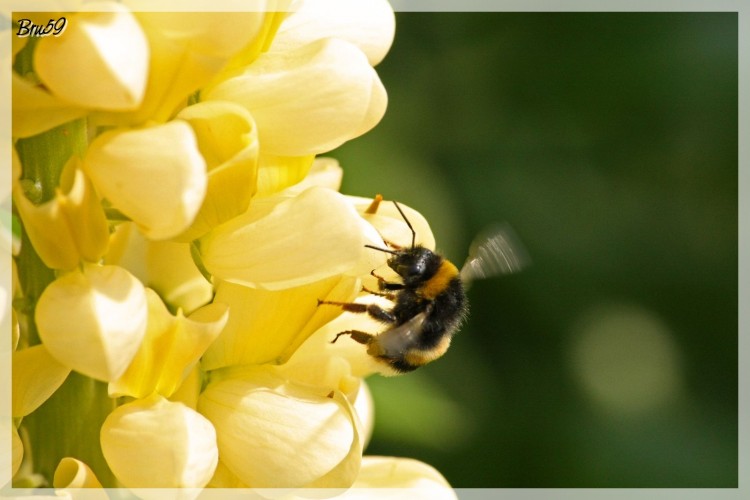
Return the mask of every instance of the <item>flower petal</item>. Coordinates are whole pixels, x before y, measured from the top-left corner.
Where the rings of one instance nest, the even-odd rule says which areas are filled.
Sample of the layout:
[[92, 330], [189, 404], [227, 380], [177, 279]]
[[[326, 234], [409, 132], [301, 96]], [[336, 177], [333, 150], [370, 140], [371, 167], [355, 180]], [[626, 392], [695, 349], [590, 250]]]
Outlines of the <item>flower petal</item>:
[[51, 356], [43, 344], [39, 344], [13, 353], [12, 364], [12, 416], [17, 417], [22, 417], [32, 412], [48, 399], [62, 384], [70, 373], [70, 369], [57, 361]]
[[364, 488], [408, 489], [387, 498], [415, 500], [423, 499], [428, 500], [457, 500], [456, 494], [442, 475], [432, 467], [422, 462], [413, 459], [390, 457], [367, 456], [362, 459], [362, 467], [352, 489], [341, 497], [347, 500], [372, 498], [373, 492]]
[[[151, 53], [146, 92], [140, 107], [132, 113], [97, 113], [95, 117], [101, 124], [120, 125], [137, 125], [149, 122], [164, 123], [183, 106], [188, 96], [207, 85], [214, 77], [220, 73], [233, 56], [248, 48], [255, 53], [259, 52], [266, 35], [266, 14], [261, 9], [255, 12], [147, 12], [148, 8], [139, 10], [140, 1], [130, 0], [128, 3], [146, 35]], [[152, 3], [142, 2], [150, 7]]]
[[242, 482], [254, 488], [294, 488], [307, 486], [324, 487], [348, 487], [356, 476], [361, 456], [358, 423], [345, 397], [339, 393], [326, 396], [275, 377], [267, 371], [258, 370], [239, 378], [233, 378], [211, 383], [199, 399], [199, 410], [216, 426], [218, 445], [224, 464]]
[[149, 49], [146, 38], [137, 21], [126, 8], [113, 2], [99, 4], [111, 12], [80, 12], [71, 16], [64, 36], [41, 38], [34, 53], [34, 67], [39, 77], [52, 94], [66, 101], [83, 107], [116, 110], [130, 110], [138, 107], [144, 95], [148, 73]]
[[[412, 233], [405, 221], [393, 202], [384, 200], [377, 205], [373, 214], [368, 210], [373, 203], [373, 199], [353, 196], [346, 197], [363, 217], [375, 227], [378, 232], [385, 240], [405, 247], [411, 244]], [[435, 239], [428, 223], [424, 216], [416, 210], [400, 202], [399, 205], [408, 219], [415, 231], [416, 235], [415, 243], [433, 250], [435, 249]]]
[[275, 290], [308, 284], [348, 271], [360, 261], [365, 249], [361, 219], [340, 194], [323, 188], [314, 187], [288, 200], [283, 193], [254, 201], [249, 211], [216, 228], [200, 240], [200, 251], [204, 266], [215, 278], [253, 287]]
[[122, 130], [106, 132], [92, 142], [84, 160], [84, 168], [104, 197], [136, 223], [146, 236], [152, 239], [165, 239], [176, 235], [185, 230], [193, 221], [203, 201], [206, 190], [206, 164], [199, 152], [195, 136], [190, 126], [182, 121], [174, 121], [163, 125], [134, 130]]
[[317, 299], [329, 297], [333, 300], [349, 300], [359, 291], [359, 282], [354, 279], [335, 276], [311, 284], [275, 291], [251, 288], [227, 282], [219, 282], [215, 301], [229, 305], [231, 313], [227, 325], [219, 337], [208, 349], [201, 363], [206, 371], [228, 366], [284, 362], [309, 335], [338, 314], [333, 308], [317, 308]]
[[358, 48], [346, 41], [332, 38], [317, 41], [288, 52], [269, 52], [261, 55], [242, 75], [226, 80], [207, 92], [206, 100], [226, 100], [236, 102], [249, 110], [258, 124], [260, 143], [264, 154], [287, 156], [301, 156], [329, 151], [372, 128], [383, 116], [386, 105], [385, 92], [377, 74], [369, 64], [366, 57]]
[[62, 100], [54, 96], [41, 86], [26, 80], [14, 72], [11, 77], [12, 87], [12, 137], [26, 138], [49, 130], [62, 124], [86, 115], [88, 111], [83, 108]]
[[51, 355], [61, 363], [85, 375], [104, 381], [116, 379], [123, 373], [133, 358], [145, 334], [147, 313], [146, 296], [143, 285], [128, 272], [116, 266], [85, 265], [83, 270], [68, 273], [55, 280], [44, 290], [37, 303], [35, 318], [40, 337]]
[[173, 310], [180, 309], [187, 314], [208, 303], [213, 296], [213, 287], [200, 272], [193, 259], [188, 244], [169, 241], [153, 241], [146, 238], [136, 229], [133, 223], [126, 222], [118, 225], [112, 236], [110, 250], [105, 258], [105, 263], [120, 265], [136, 276], [139, 280], [155, 290]]
[[304, 0], [299, 8], [292, 13], [281, 25], [271, 47], [273, 51], [288, 50], [324, 38], [337, 38], [345, 40], [355, 45], [366, 54], [371, 65], [375, 66], [384, 58], [393, 41], [395, 30], [395, 16], [389, 2], [385, 0], [362, 0], [355, 2], [348, 0]]
[[198, 413], [180, 403], [171, 402], [155, 394], [149, 398], [137, 400], [119, 407], [109, 415], [102, 426], [100, 434], [102, 452], [115, 477], [127, 488], [200, 488], [206, 485], [211, 478], [218, 462], [218, 450], [216, 444], [216, 433], [211, 423]]
[[[390, 366], [367, 354], [366, 347], [349, 339], [342, 339], [334, 344], [330, 342], [342, 331], [355, 330], [367, 332], [375, 335], [380, 333], [386, 329], [383, 324], [368, 315], [344, 312], [317, 330], [301, 345], [283, 368], [291, 370], [297, 365], [306, 366], [312, 371], [325, 373], [334, 359], [343, 359], [349, 364], [351, 375], [355, 377], [364, 377], [377, 373], [388, 376], [396, 374]], [[383, 307], [392, 307], [392, 303], [385, 298], [368, 294], [356, 298], [353, 302], [367, 304], [377, 304]], [[320, 374], [315, 375], [311, 373], [307, 375], [314, 380], [321, 378]]]
[[208, 170], [207, 191], [201, 208], [190, 228], [179, 236], [176, 240], [188, 242], [201, 236], [214, 227], [246, 211], [252, 196], [256, 191], [259, 148], [255, 122], [245, 109], [235, 104], [222, 101], [215, 101], [196, 104], [185, 108], [177, 115], [177, 119], [183, 120], [189, 123], [196, 135], [199, 150], [206, 161]]
[[50, 268], [70, 270], [77, 266], [81, 260], [97, 262], [106, 252], [109, 240], [109, 228], [103, 209], [90, 181], [79, 167], [80, 159], [74, 154], [64, 167], [61, 179], [61, 186], [56, 191], [54, 199], [36, 206], [25, 197], [20, 182], [14, 182], [14, 201], [24, 224], [24, 228], [35, 249], [45, 264]]
[[191, 319], [186, 318], [180, 313], [175, 317], [170, 314], [156, 293], [146, 288], [149, 314], [146, 334], [135, 357], [122, 376], [109, 384], [108, 390], [111, 397], [129, 396], [139, 398], [154, 393], [169, 397], [177, 390], [211, 342], [217, 337], [227, 320], [227, 306], [219, 303], [213, 303], [195, 312]]
[[261, 154], [259, 158], [257, 186], [257, 196], [265, 196], [273, 194], [298, 183], [304, 179], [306, 175], [310, 172], [315, 160], [315, 156], [311, 155], [296, 157], [289, 157]]
[[[83, 462], [77, 459], [70, 457], [65, 457], [60, 462], [54, 473], [53, 484], [53, 488], [102, 488], [101, 484], [91, 469]], [[102, 490], [100, 498], [108, 498], [106, 493]]]

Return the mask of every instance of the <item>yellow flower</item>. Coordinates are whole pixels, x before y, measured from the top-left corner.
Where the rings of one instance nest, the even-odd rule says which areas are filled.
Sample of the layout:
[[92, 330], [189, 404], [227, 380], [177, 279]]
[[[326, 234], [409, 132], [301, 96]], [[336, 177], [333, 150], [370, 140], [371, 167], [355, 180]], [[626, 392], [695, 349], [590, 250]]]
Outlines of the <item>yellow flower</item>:
[[431, 466], [413, 459], [389, 457], [365, 456], [363, 460], [359, 475], [353, 485], [353, 489], [338, 498], [349, 500], [360, 499], [370, 499], [378, 495], [371, 490], [381, 488], [406, 490], [403, 497], [412, 500], [456, 500], [457, 496], [443, 476]]
[[149, 47], [143, 31], [133, 15], [125, 7], [113, 2], [101, 2], [97, 8], [110, 10], [105, 12], [82, 12], [71, 15], [63, 36], [41, 38], [34, 53], [34, 67], [38, 77], [52, 95], [75, 106], [113, 110], [132, 110], [139, 106], [144, 96], [148, 73]]
[[231, 313], [225, 329], [207, 351], [203, 359], [203, 369], [212, 370], [229, 366], [270, 363], [275, 364], [285, 362], [303, 341], [321, 326], [336, 316], [337, 312], [317, 307], [316, 297], [332, 300], [349, 300], [359, 291], [358, 279], [335, 276], [305, 285], [275, 291], [251, 288], [223, 281], [218, 283], [215, 301], [229, 305]]
[[49, 398], [59, 387], [67, 377], [71, 370], [56, 360], [50, 355], [45, 346], [40, 344], [14, 352], [12, 360], [12, 416], [17, 417], [22, 417], [31, 413]]
[[248, 212], [216, 228], [200, 240], [200, 253], [205, 268], [216, 278], [252, 287], [275, 290], [304, 285], [344, 273], [355, 276], [368, 273], [375, 258], [363, 245], [380, 240], [376, 232], [363, 221], [342, 195], [324, 188], [313, 187], [296, 196], [293, 190], [256, 200]]
[[84, 168], [102, 195], [119, 210], [133, 220], [147, 237], [154, 239], [166, 239], [177, 235], [189, 227], [201, 207], [206, 191], [206, 163], [199, 150], [194, 132], [187, 122], [176, 120], [167, 124], [133, 130], [117, 130], [104, 133], [92, 142], [84, 159]]
[[200, 488], [208, 483], [217, 465], [218, 457], [214, 427], [200, 414], [180, 403], [170, 402], [157, 394], [118, 407], [107, 418], [101, 428], [101, 446], [104, 456], [117, 479], [125, 486], [131, 488]]
[[355, 480], [361, 459], [362, 443], [358, 421], [350, 404], [344, 395], [337, 391], [326, 393], [289, 382], [266, 370], [258, 369], [209, 384], [200, 397], [198, 409], [215, 425], [220, 456], [224, 465], [244, 484], [256, 488], [347, 487]]
[[82, 270], [73, 271], [60, 277], [48, 286], [40, 297], [36, 307], [35, 318], [41, 340], [51, 355], [65, 366], [96, 379], [106, 381], [117, 379], [122, 375], [134, 357], [146, 332], [147, 305], [145, 289], [142, 284], [124, 269], [114, 266], [85, 265]]
[[13, 104], [12, 109], [12, 136], [21, 138], [29, 137], [51, 129], [62, 124], [87, 115], [87, 110], [56, 97], [45, 89], [13, 72], [11, 78]]
[[177, 119], [186, 121], [192, 128], [195, 134], [199, 150], [206, 163], [207, 173], [207, 184], [206, 195], [201, 208], [190, 228], [178, 236], [177, 240], [188, 242], [204, 234], [214, 227], [244, 212], [248, 207], [252, 196], [256, 191], [256, 184], [259, 150], [256, 126], [251, 116], [244, 108], [229, 102], [215, 101], [201, 103], [185, 108], [177, 115]]
[[[141, 0], [102, 3], [101, 12], [70, 13], [64, 36], [14, 44], [13, 105], [13, 135], [20, 139], [13, 163], [12, 199], [24, 233], [18, 261], [24, 291], [0, 294], [0, 321], [17, 326], [19, 351], [13, 354], [13, 416], [21, 419], [23, 443], [14, 424], [12, 472], [17, 472], [25, 444], [34, 452], [34, 466], [49, 477], [32, 480], [23, 467], [16, 484], [51, 484], [59, 489], [123, 486], [141, 494], [138, 488], [185, 488], [222, 487], [291, 488], [293, 496], [308, 488], [329, 488], [355, 499], [360, 487], [419, 487], [445, 498], [452, 498], [444, 478], [424, 463], [362, 456], [372, 429], [372, 401], [363, 378], [383, 367], [355, 342], [330, 343], [336, 333], [350, 328], [378, 333], [384, 327], [368, 317], [317, 305], [319, 300], [388, 302], [361, 290], [378, 287], [371, 270], [388, 276], [387, 254], [365, 246], [410, 245], [412, 235], [394, 206], [339, 194], [343, 171], [333, 159], [315, 157], [367, 131], [382, 118], [388, 97], [373, 67], [385, 56], [394, 36], [394, 15], [386, 0], [303, 0], [288, 14], [286, 0], [262, 2], [268, 12], [185, 13], [147, 12]], [[45, 400], [97, 434], [99, 439], [78, 439], [85, 463], [61, 452], [69, 436], [42, 436], [48, 406], [36, 411]], [[434, 240], [424, 217], [403, 206], [418, 235], [417, 242], [434, 249]], [[35, 206], [22, 190], [32, 183], [42, 194], [57, 193], [51, 201]], [[66, 157], [48, 159], [39, 152], [64, 150]], [[44, 133], [57, 125], [82, 117], [73, 126]], [[51, 13], [44, 13], [32, 18], [44, 23]], [[21, 181], [21, 164], [30, 167]]]
[[274, 39], [270, 50], [281, 51], [296, 47], [324, 38], [338, 38], [352, 43], [365, 53], [371, 66], [375, 66], [384, 58], [392, 43], [395, 32], [395, 15], [387, 0], [359, 0], [355, 2], [348, 0], [304, 0], [299, 2], [298, 8], [285, 19]]
[[[71, 457], [66, 457], [60, 461], [53, 478], [53, 486], [60, 489], [71, 488], [102, 488], [101, 484], [91, 469], [86, 464], [81, 461]], [[108, 498], [106, 494], [102, 490], [101, 495], [95, 495], [87, 494], [87, 496], [95, 496], [99, 498]]]
[[155, 121], [161, 123], [165, 122], [185, 105], [187, 97], [205, 86], [214, 78], [235, 58], [246, 58], [252, 60], [259, 52], [273, 32], [269, 27], [276, 22], [273, 13], [257, 12], [138, 12], [138, 1], [132, 0], [128, 3], [146, 36], [150, 52], [147, 88], [142, 102], [137, 110], [127, 113], [96, 113], [93, 119], [98, 123], [110, 125], [137, 125]]
[[81, 261], [96, 262], [103, 256], [107, 249], [109, 238], [108, 225], [100, 202], [90, 181], [81, 169], [79, 157], [73, 156], [63, 169], [60, 187], [56, 190], [54, 199], [36, 206], [25, 195], [19, 181], [13, 181], [14, 200], [26, 232], [37, 252], [49, 268], [70, 270], [77, 266]]
[[118, 225], [111, 238], [110, 249], [104, 260], [105, 264], [118, 265], [126, 269], [144, 283], [157, 292], [164, 301], [172, 310], [181, 309], [187, 314], [208, 303], [214, 295], [213, 287], [200, 272], [191, 256], [190, 247], [186, 244], [169, 241], [153, 241], [144, 237], [130, 221]]
[[227, 306], [216, 302], [194, 312], [190, 318], [185, 318], [180, 311], [175, 317], [169, 313], [155, 292], [145, 289], [148, 303], [148, 317], [146, 334], [137, 353], [123, 375], [109, 384], [109, 393], [111, 397], [129, 396], [140, 398], [156, 393], [168, 397], [174, 393], [193, 368], [210, 343], [217, 337], [227, 320]]
[[385, 89], [362, 51], [347, 41], [328, 37], [288, 51], [278, 52], [270, 51], [263, 54], [240, 75], [220, 83], [205, 94], [206, 100], [223, 100], [235, 102], [246, 108], [256, 120], [262, 152], [266, 154], [286, 156], [302, 156], [330, 151], [347, 141], [363, 134], [376, 125], [384, 114], [387, 102]]

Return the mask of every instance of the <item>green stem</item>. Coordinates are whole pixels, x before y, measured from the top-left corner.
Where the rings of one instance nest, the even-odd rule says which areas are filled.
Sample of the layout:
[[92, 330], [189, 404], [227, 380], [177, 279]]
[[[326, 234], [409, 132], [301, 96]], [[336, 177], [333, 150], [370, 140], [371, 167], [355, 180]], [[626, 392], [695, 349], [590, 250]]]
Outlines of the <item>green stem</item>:
[[99, 442], [99, 432], [106, 417], [116, 406], [114, 399], [108, 397], [107, 385], [72, 371], [62, 386], [39, 408], [24, 419], [22, 424], [27, 430], [30, 437], [34, 471], [40, 474], [50, 482], [61, 459], [65, 457], [74, 457], [87, 464], [104, 487], [116, 487], [115, 480], [103, 456]]
[[[64, 384], [38, 409], [23, 419], [22, 425], [28, 432], [29, 439], [27, 452], [32, 456], [34, 472], [41, 474], [51, 487], [54, 472], [63, 457], [74, 457], [86, 463], [105, 487], [116, 487], [114, 478], [102, 454], [99, 442], [99, 432], [103, 421], [116, 405], [114, 400], [108, 397], [107, 385], [72, 371]], [[53, 198], [59, 185], [62, 169], [73, 154], [83, 156], [87, 146], [86, 120], [81, 119], [64, 124], [41, 134], [16, 141], [16, 147], [23, 170], [21, 181], [28, 198], [36, 203], [43, 203]], [[42, 262], [24, 231], [21, 231], [21, 250], [16, 259], [19, 281], [23, 294], [21, 313], [25, 316], [23, 336], [26, 346], [40, 343], [34, 319], [35, 306], [41, 294], [55, 278], [55, 272]]]

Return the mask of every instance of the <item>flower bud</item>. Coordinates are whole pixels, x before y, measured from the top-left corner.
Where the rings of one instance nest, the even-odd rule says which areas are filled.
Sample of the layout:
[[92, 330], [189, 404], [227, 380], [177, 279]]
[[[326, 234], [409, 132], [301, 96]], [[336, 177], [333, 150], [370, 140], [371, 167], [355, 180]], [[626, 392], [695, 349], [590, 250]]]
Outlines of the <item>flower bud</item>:
[[106, 418], [100, 433], [102, 452], [115, 477], [127, 488], [203, 488], [211, 478], [218, 462], [218, 450], [216, 444], [216, 434], [210, 422], [200, 414], [180, 403], [170, 402], [157, 394], [144, 399], [136, 400], [116, 409]]
[[54, 269], [70, 270], [77, 266], [81, 261], [96, 262], [103, 256], [107, 249], [109, 238], [108, 224], [100, 202], [90, 181], [79, 167], [81, 161], [74, 155], [63, 169], [60, 188], [56, 190], [54, 199], [36, 206], [26, 198], [19, 183], [14, 183], [14, 200], [19, 213], [24, 223], [24, 228], [36, 251], [47, 266]]
[[71, 15], [63, 37], [41, 37], [34, 54], [34, 68], [39, 77], [52, 94], [64, 100], [79, 106], [112, 110], [131, 110], [139, 106], [144, 96], [148, 74], [149, 48], [145, 35], [132, 14], [124, 7], [113, 2], [103, 3], [98, 7], [106, 6], [109, 12], [82, 12]]
[[322, 38], [337, 38], [345, 40], [355, 45], [366, 54], [371, 65], [375, 66], [384, 58], [393, 41], [395, 30], [395, 17], [392, 8], [387, 0], [360, 0], [356, 2], [349, 0], [304, 0], [300, 5], [281, 25], [271, 47], [272, 51], [287, 50], [309, 43]]
[[258, 370], [241, 376], [212, 383], [204, 391], [199, 401], [199, 410], [215, 425], [219, 448], [224, 464], [243, 483], [254, 488], [345, 487], [351, 486], [358, 470], [362, 452], [359, 424], [350, 404], [341, 393], [331, 392], [328, 396], [274, 377], [267, 371]]
[[104, 133], [92, 142], [84, 159], [84, 167], [101, 194], [119, 210], [133, 220], [148, 238], [155, 239], [166, 239], [181, 233], [192, 223], [202, 204], [206, 190], [206, 164], [198, 149], [195, 134], [185, 121], [176, 120], [166, 124], [134, 130], [117, 130]]
[[207, 92], [206, 100], [224, 100], [236, 102], [251, 112], [257, 124], [260, 142], [264, 154], [287, 156], [302, 156], [329, 151], [369, 130], [379, 122], [385, 111], [388, 102], [385, 89], [363, 53], [354, 45], [340, 39], [330, 38], [311, 43], [287, 52], [268, 52], [263, 54], [240, 75], [226, 80]]
[[65, 274], [50, 284], [39, 297], [35, 313], [35, 318], [41, 340], [51, 355], [61, 363], [70, 368], [90, 377], [105, 381], [116, 379], [125, 371], [138, 349], [146, 331], [147, 305], [144, 286], [128, 272], [116, 266], [85, 265], [83, 269]]

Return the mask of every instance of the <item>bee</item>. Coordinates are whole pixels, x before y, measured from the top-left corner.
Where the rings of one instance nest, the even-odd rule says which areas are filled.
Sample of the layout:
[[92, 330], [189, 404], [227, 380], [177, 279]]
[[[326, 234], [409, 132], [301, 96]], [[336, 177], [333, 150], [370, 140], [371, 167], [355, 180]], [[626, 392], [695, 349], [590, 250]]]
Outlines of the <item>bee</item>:
[[[335, 343], [343, 336], [349, 336], [352, 340], [366, 346], [368, 354], [385, 363], [398, 373], [410, 372], [442, 356], [449, 347], [453, 336], [468, 316], [467, 286], [474, 280], [520, 271], [528, 262], [528, 257], [509, 226], [505, 225], [490, 230], [472, 244], [466, 263], [460, 270], [451, 262], [438, 253], [415, 243], [416, 233], [399, 204], [392, 201], [412, 234], [411, 247], [405, 248], [386, 241], [387, 249], [365, 244], [367, 248], [390, 254], [386, 264], [400, 277], [400, 282], [389, 282], [372, 271], [371, 275], [378, 280], [378, 292], [362, 288], [365, 292], [384, 297], [394, 303], [392, 307], [384, 308], [379, 305], [318, 300], [318, 305], [340, 306], [344, 311], [367, 314], [388, 327], [378, 335], [356, 330], [349, 330], [338, 333], [330, 342]], [[369, 210], [373, 214], [382, 198], [378, 195]]]

